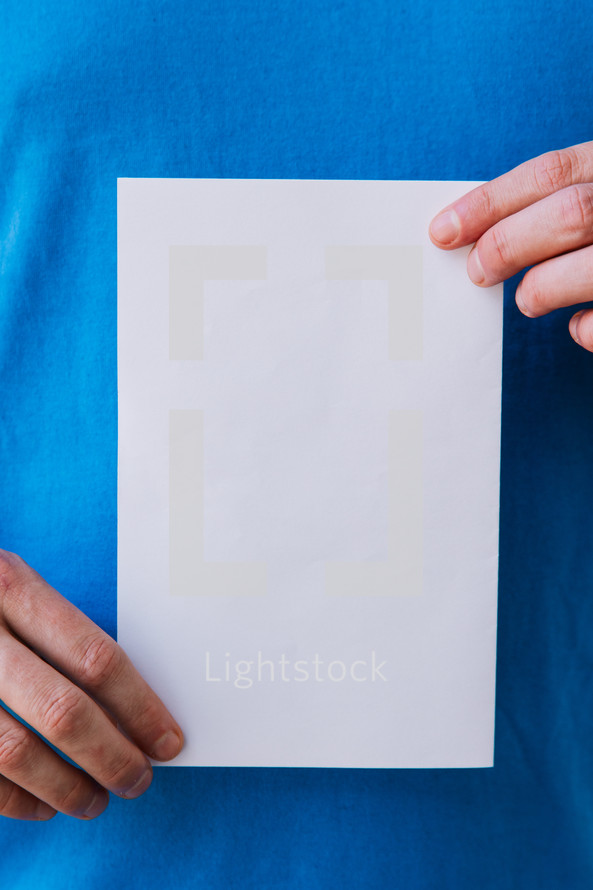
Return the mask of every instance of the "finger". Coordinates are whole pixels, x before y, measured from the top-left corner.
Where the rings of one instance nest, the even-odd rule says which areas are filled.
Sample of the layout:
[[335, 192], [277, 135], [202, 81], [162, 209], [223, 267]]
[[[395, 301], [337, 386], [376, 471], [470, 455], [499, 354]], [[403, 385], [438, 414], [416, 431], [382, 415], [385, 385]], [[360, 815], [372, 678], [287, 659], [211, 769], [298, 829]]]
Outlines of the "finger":
[[134, 744], [115, 728], [103, 712], [88, 695], [10, 635], [6, 629], [0, 629], [0, 698], [12, 710], [104, 787], [123, 797], [134, 798], [143, 793], [151, 783], [152, 770], [148, 759]]
[[516, 301], [520, 310], [529, 317], [538, 317], [556, 309], [590, 301], [593, 297], [593, 246], [590, 246], [546, 261], [528, 270], [516, 291]]
[[108, 803], [108, 793], [87, 775], [66, 762], [47, 746], [38, 736], [0, 708], [0, 814], [15, 818], [48, 819], [58, 810], [69, 815], [83, 819], [91, 819], [103, 812]]
[[593, 182], [566, 188], [500, 221], [481, 236], [468, 256], [468, 274], [475, 284], [485, 287], [501, 282], [526, 267], [563, 253], [593, 243]]
[[183, 733], [161, 700], [141, 676], [122, 648], [90, 619], [56, 591], [19, 557], [0, 550], [0, 559], [4, 565], [0, 570], [0, 577], [4, 577], [3, 613], [8, 626], [46, 660], [84, 689], [112, 713], [124, 730], [142, 750], [157, 760], [169, 760], [178, 754], [183, 744]]
[[488, 229], [498, 221], [570, 185], [593, 181], [593, 141], [558, 151], [551, 151], [523, 163], [512, 170], [474, 189], [442, 210], [431, 222], [429, 232], [431, 239], [436, 246], [446, 249], [452, 249], [473, 243]]
[[0, 776], [0, 816], [21, 820], [44, 821], [50, 819], [56, 814], [56, 810], [4, 777]]
[[97, 705], [103, 712], [107, 718], [114, 727], [118, 727], [118, 723], [116, 718], [112, 715], [110, 711], [98, 701], [95, 699], [93, 699]]
[[593, 308], [586, 310], [582, 310], [573, 316], [569, 324], [569, 331], [575, 342], [587, 350], [593, 352]]

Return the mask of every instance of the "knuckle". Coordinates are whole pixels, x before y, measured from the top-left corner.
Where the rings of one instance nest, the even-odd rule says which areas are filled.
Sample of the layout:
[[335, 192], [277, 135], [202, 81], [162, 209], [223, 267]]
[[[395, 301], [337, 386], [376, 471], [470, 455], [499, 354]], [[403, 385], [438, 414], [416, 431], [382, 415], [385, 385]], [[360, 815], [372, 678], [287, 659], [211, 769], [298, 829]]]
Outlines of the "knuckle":
[[101, 779], [101, 783], [107, 787], [115, 790], [130, 787], [142, 772], [144, 763], [142, 756], [138, 751], [138, 757], [132, 757], [120, 752], [103, 764]]
[[76, 814], [83, 811], [89, 802], [89, 778], [79, 770], [78, 774], [71, 785], [66, 789], [60, 792], [52, 804], [58, 810], [67, 814]]
[[9, 727], [0, 733], [0, 770], [11, 773], [18, 773], [27, 767], [34, 755], [35, 738], [26, 728], [19, 725]]
[[20, 796], [20, 788], [14, 783], [9, 780], [4, 779], [0, 779], [0, 815], [6, 815], [10, 816], [14, 814], [18, 807], [18, 799]]
[[133, 715], [136, 719], [136, 725], [142, 727], [147, 736], [155, 740], [161, 737], [169, 728], [169, 724], [163, 725], [163, 713], [162, 704], [158, 701], [149, 701], [145, 699], [141, 699]]
[[87, 725], [89, 716], [89, 704], [83, 693], [73, 686], [62, 690], [51, 696], [42, 708], [41, 720], [42, 732], [52, 739], [65, 742], [79, 735]]
[[581, 185], [574, 185], [568, 188], [564, 189], [561, 206], [564, 224], [568, 230], [580, 235], [590, 233], [593, 228], [593, 191], [588, 187]]
[[502, 227], [494, 225], [489, 233], [487, 243], [487, 256], [489, 263], [498, 271], [506, 268], [512, 261], [513, 257], [511, 247]]
[[495, 199], [491, 189], [490, 183], [488, 183], [478, 188], [475, 194], [475, 208], [480, 218], [491, 219], [496, 215], [496, 208]]
[[577, 157], [571, 149], [563, 149], [545, 153], [534, 160], [533, 165], [533, 175], [538, 193], [549, 194], [570, 185], [573, 181], [578, 163]]
[[79, 668], [77, 674], [85, 685], [90, 688], [97, 688], [108, 684], [116, 678], [123, 666], [123, 654], [121, 649], [115, 641], [101, 632], [86, 638], [81, 647], [81, 653], [79, 659]]

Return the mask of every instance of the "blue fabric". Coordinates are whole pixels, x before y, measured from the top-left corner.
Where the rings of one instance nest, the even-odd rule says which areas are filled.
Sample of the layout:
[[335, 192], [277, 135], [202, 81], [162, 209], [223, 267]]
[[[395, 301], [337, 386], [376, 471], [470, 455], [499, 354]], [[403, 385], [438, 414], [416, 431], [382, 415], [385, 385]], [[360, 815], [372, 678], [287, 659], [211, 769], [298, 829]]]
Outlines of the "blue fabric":
[[[0, 538], [112, 634], [116, 632], [116, 177], [220, 177], [489, 179], [537, 153], [592, 138], [593, 122], [593, 18], [588, 0], [447, 1], [405, 0], [145, 0], [3, 0], [0, 9], [0, 467]], [[157, 769], [152, 789], [135, 803], [113, 799], [105, 815], [85, 824], [60, 815], [45, 825], [0, 821], [0, 883], [11, 890], [91, 888], [403, 888], [409, 890], [484, 888], [589, 888], [593, 886], [593, 583], [592, 526], [593, 357], [574, 345], [566, 331], [568, 311], [530, 322], [515, 310], [511, 284], [506, 293], [504, 365], [501, 542], [495, 766], [484, 770], [373, 771], [250, 769]]]

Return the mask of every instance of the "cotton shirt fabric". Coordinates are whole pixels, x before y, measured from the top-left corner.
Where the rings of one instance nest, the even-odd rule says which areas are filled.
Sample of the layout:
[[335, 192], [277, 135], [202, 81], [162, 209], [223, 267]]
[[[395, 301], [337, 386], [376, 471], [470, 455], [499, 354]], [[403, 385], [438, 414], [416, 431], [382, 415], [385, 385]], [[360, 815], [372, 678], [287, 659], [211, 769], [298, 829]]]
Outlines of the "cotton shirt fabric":
[[[116, 179], [120, 177], [490, 179], [534, 155], [593, 138], [593, 20], [589, 2], [553, 0], [497, 3], [384, 0], [197, 0], [117, 2], [113, 0], [4, 0], [0, 10], [0, 546], [18, 553], [109, 633], [116, 635], [117, 441], [116, 300]], [[515, 279], [506, 287], [505, 306], [495, 767], [488, 769], [385, 770], [157, 768], [150, 791], [134, 802], [115, 799], [99, 819], [86, 823], [59, 814], [46, 825], [0, 820], [0, 884], [11, 890], [93, 890], [97, 888], [389, 888], [420, 890], [593, 887], [593, 587], [592, 518], [593, 356], [576, 346], [566, 332], [570, 309], [529, 321], [513, 305]]]

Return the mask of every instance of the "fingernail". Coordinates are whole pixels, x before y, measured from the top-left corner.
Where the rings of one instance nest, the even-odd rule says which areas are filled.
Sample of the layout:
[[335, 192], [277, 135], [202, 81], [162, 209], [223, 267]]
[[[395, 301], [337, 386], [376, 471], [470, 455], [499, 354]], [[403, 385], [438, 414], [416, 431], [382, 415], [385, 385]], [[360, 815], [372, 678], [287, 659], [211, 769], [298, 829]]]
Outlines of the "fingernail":
[[461, 230], [461, 226], [458, 214], [453, 210], [449, 210], [437, 215], [431, 222], [429, 227], [432, 237], [441, 244], [450, 244], [457, 238]]
[[133, 799], [138, 797], [145, 792], [151, 783], [152, 779], [152, 770], [149, 765], [147, 767], [137, 780], [128, 788], [122, 791], [118, 792], [120, 796], [126, 799]]
[[522, 291], [522, 287], [520, 283], [516, 289], [515, 296], [515, 300], [520, 311], [526, 316], [530, 318], [534, 317], [532, 313], [526, 308], [523, 298]]
[[484, 282], [485, 276], [479, 256], [477, 247], [474, 247], [468, 256], [467, 267], [468, 275], [474, 284], [478, 285]]
[[90, 805], [82, 815], [82, 818], [87, 819], [92, 819], [100, 815], [106, 808], [108, 804], [108, 794], [99, 791], [96, 792]]
[[584, 310], [581, 310], [574, 315], [571, 319], [569, 323], [569, 331], [572, 337], [578, 345], [582, 345], [580, 340], [578, 336], [578, 332], [579, 324], [581, 318]]
[[160, 760], [169, 760], [176, 756], [180, 751], [182, 746], [182, 740], [176, 732], [172, 731], [168, 731], [163, 735], [154, 744], [151, 756], [155, 759]]
[[45, 821], [52, 818], [58, 812], [52, 807], [41, 800], [36, 806], [33, 813], [33, 819], [42, 821], [41, 820]]

